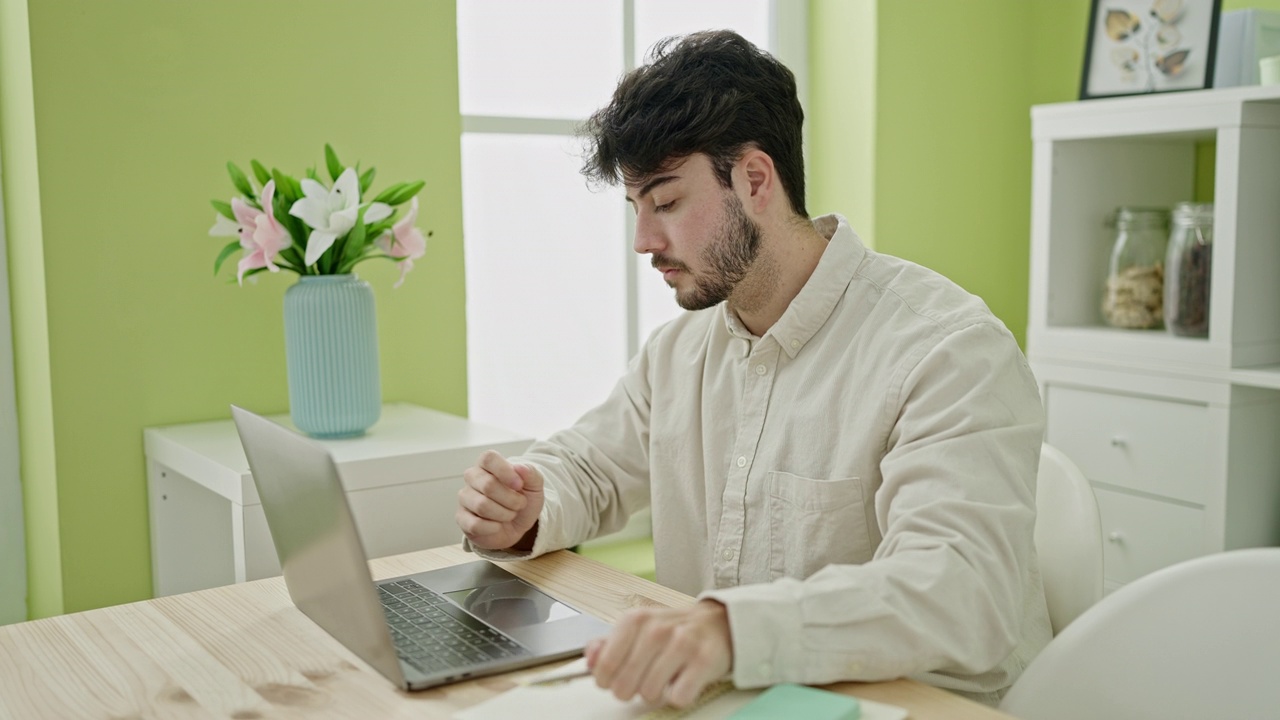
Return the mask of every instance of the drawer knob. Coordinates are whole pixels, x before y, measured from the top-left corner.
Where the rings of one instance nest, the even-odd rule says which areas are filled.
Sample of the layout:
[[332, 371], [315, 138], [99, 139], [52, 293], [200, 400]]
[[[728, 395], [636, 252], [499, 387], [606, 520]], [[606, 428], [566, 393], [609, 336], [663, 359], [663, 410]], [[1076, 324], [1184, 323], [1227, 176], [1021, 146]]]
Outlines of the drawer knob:
[[1127, 441], [1125, 438], [1118, 436], [1113, 436], [1110, 440], [1110, 444], [1114, 447], [1119, 448], [1127, 446]]
[[1118, 544], [1123, 542], [1123, 535], [1118, 531], [1113, 531], [1107, 535], [1107, 540], [1112, 543]]

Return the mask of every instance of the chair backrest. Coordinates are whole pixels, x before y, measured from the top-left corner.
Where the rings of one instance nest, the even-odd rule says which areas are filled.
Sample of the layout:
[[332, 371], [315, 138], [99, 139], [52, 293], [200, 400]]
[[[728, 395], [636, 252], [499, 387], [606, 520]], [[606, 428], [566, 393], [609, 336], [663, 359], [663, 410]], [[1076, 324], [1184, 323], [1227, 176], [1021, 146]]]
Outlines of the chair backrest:
[[1261, 548], [1218, 553], [1170, 566], [1138, 579], [1105, 597], [1047, 645], [1011, 688], [999, 708], [1024, 720], [1077, 720], [1084, 718], [1185, 720], [1208, 718], [1276, 718], [1280, 711], [1280, 548]]
[[1103, 541], [1099, 511], [1093, 490], [1079, 468], [1063, 453], [1048, 444], [1043, 444], [1037, 478], [1037, 519], [1034, 536], [1052, 629], [1055, 636], [1081, 613], [1100, 599], [1103, 593]]

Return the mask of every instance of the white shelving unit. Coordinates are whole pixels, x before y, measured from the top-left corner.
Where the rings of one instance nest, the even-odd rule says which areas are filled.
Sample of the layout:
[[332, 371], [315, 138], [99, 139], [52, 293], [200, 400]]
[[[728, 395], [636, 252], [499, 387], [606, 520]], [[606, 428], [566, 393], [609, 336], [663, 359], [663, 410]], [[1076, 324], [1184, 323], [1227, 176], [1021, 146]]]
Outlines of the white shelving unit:
[[[1112, 589], [1159, 567], [1200, 555], [1238, 547], [1280, 544], [1280, 86], [1223, 89], [1039, 106], [1032, 109], [1033, 152], [1032, 230], [1028, 356], [1039, 380], [1047, 411], [1047, 440], [1072, 457], [1094, 484], [1103, 516], [1107, 585]], [[1103, 221], [1120, 205], [1171, 207], [1194, 196], [1198, 142], [1216, 143], [1214, 240], [1210, 282], [1210, 330], [1208, 338], [1181, 338], [1161, 330], [1122, 330], [1105, 326], [1100, 308], [1113, 235]]]

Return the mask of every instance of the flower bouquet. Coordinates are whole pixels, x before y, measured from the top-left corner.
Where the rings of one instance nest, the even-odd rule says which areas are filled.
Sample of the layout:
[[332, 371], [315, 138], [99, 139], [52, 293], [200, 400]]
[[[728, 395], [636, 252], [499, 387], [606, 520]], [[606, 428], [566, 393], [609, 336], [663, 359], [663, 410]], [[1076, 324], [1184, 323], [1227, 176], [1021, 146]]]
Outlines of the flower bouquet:
[[[222, 249], [214, 263], [215, 276], [230, 255], [242, 250], [236, 275], [238, 283], [261, 272], [286, 269], [298, 274], [300, 280], [285, 292], [283, 305], [286, 356], [291, 417], [296, 426], [314, 437], [333, 438], [359, 436], [379, 419], [381, 406], [375, 303], [372, 287], [352, 273], [356, 265], [371, 258], [387, 258], [399, 263], [400, 273], [396, 288], [425, 251], [426, 237], [415, 226], [418, 210], [417, 194], [424, 186], [424, 181], [396, 183], [364, 203], [376, 171], [343, 166], [331, 146], [325, 145], [325, 160], [332, 186], [326, 186], [313, 168], [302, 181], [252, 160], [251, 169], [261, 188], [260, 193], [235, 163], [227, 163], [231, 179], [240, 194], [228, 203], [212, 201], [218, 214], [210, 234], [237, 237]], [[408, 211], [397, 219], [397, 207], [408, 203]]]
[[[282, 267], [301, 275], [347, 275], [359, 263], [372, 258], [387, 258], [397, 262], [401, 272], [396, 287], [402, 284], [406, 273], [425, 252], [426, 238], [414, 225], [418, 215], [417, 193], [426, 185], [423, 181], [397, 183], [381, 191], [371, 202], [361, 202], [375, 179], [375, 168], [344, 167], [331, 146], [325, 144], [325, 161], [333, 186], [327, 187], [312, 167], [301, 182], [275, 168], [269, 171], [255, 159], [250, 166], [262, 190], [258, 193], [246, 175], [231, 161], [227, 166], [233, 185], [242, 194], [229, 202], [211, 201], [218, 214], [209, 235], [237, 237], [220, 251], [213, 268], [216, 275], [227, 258], [238, 250], [244, 251], [237, 268], [237, 282], [263, 271], [278, 272]], [[395, 207], [410, 202], [408, 212], [397, 220]]]

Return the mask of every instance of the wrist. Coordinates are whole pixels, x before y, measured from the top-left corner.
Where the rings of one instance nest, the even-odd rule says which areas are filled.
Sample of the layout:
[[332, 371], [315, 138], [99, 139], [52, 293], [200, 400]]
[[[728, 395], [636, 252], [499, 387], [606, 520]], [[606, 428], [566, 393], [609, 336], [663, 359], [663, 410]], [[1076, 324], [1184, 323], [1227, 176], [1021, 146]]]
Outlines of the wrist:
[[716, 630], [718, 635], [724, 640], [728, 654], [731, 669], [733, 662], [733, 641], [727, 606], [719, 601], [705, 597], [697, 602], [696, 606], [706, 619]]

